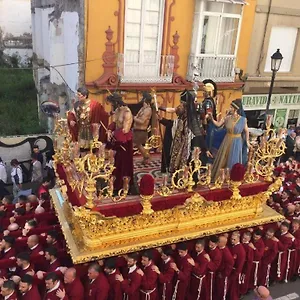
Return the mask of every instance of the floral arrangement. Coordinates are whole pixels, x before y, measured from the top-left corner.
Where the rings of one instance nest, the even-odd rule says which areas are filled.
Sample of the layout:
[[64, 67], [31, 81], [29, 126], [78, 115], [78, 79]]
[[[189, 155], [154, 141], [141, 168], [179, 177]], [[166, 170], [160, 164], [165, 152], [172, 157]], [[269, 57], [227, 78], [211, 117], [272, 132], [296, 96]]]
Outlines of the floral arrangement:
[[246, 170], [244, 166], [242, 164], [238, 163], [232, 167], [230, 174], [230, 180], [232, 181], [239, 182], [243, 181]]
[[153, 195], [154, 193], [154, 178], [149, 174], [145, 174], [141, 179], [139, 186], [140, 195], [147, 196]]

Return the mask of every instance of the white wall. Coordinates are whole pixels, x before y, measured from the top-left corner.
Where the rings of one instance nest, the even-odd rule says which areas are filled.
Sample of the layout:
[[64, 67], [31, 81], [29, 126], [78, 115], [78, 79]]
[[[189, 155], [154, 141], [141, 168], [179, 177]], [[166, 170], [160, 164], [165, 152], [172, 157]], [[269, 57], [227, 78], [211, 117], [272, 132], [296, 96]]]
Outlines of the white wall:
[[38, 59], [42, 59], [51, 66], [71, 64], [73, 65], [50, 68], [50, 82], [58, 85], [63, 84], [65, 80], [69, 86], [73, 91], [76, 90], [78, 81], [78, 64], [73, 64], [71, 63], [78, 62], [79, 28], [79, 17], [77, 12], [63, 12], [61, 16], [58, 20], [49, 20], [49, 15], [53, 10], [53, 8], [44, 8], [46, 9], [36, 8], [34, 14], [32, 14], [33, 34], [33, 47]]

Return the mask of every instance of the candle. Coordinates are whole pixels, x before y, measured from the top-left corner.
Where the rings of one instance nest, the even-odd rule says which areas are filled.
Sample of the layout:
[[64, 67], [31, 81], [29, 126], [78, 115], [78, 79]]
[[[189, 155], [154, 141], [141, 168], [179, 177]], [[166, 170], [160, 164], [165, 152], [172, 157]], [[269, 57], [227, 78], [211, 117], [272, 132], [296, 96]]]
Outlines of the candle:
[[199, 159], [200, 152], [200, 148], [199, 147], [195, 147], [193, 153], [194, 160], [195, 159]]
[[155, 108], [156, 112], [158, 112], [158, 108], [157, 97], [155, 93], [154, 92], [153, 99], [154, 97]]
[[231, 169], [227, 168], [225, 170], [225, 176], [226, 182], [229, 182], [230, 180], [230, 170]]
[[220, 169], [220, 171], [219, 175], [222, 182], [226, 181], [225, 180], [225, 173], [224, 169]]
[[113, 191], [114, 187], [115, 176], [111, 176], [109, 180], [109, 188], [112, 192]]
[[114, 164], [114, 154], [113, 150], [109, 150], [108, 155], [109, 153], [109, 162], [110, 164]]
[[211, 164], [207, 164], [207, 176], [209, 176], [210, 178], [211, 174], [211, 169], [212, 165]]
[[101, 144], [99, 148], [99, 150], [98, 154], [100, 158], [105, 158], [105, 148], [104, 144]]
[[183, 176], [186, 180], [189, 176], [189, 166], [185, 166], [184, 168], [184, 172]]
[[272, 115], [267, 115], [266, 124], [267, 128], [270, 128], [271, 125]]
[[127, 190], [128, 192], [129, 186], [130, 177], [124, 176], [123, 179], [123, 190]]
[[163, 183], [162, 184], [164, 187], [167, 186], [168, 182], [168, 175], [167, 174], [163, 174]]

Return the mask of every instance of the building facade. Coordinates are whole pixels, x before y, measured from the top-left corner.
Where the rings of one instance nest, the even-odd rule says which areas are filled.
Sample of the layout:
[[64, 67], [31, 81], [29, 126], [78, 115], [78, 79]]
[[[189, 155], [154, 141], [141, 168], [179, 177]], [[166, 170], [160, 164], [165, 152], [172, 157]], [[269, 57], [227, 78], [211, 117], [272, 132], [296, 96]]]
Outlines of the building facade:
[[245, 72], [249, 75], [244, 90], [243, 101], [250, 126], [257, 126], [264, 118], [264, 113], [266, 106], [271, 78], [271, 66], [270, 59], [271, 55], [279, 49], [283, 56], [282, 64], [276, 76], [270, 108], [270, 112], [273, 116], [273, 123], [275, 127], [287, 127], [299, 125], [300, 117], [300, 43], [299, 35], [300, 21], [300, 2], [291, 0], [258, 0], [255, 10], [255, 18], [254, 22], [247, 67]]
[[[203, 79], [211, 79], [218, 83], [218, 112], [225, 113], [231, 101], [242, 96], [242, 88], [245, 82], [239, 70], [246, 70], [248, 54], [257, 0], [194, 0], [116, 0], [110, 1], [32, 0], [33, 42], [36, 86], [39, 92], [39, 102], [54, 101], [60, 105], [62, 117], [72, 105], [76, 89], [84, 84], [88, 87], [93, 97], [110, 109], [106, 99], [109, 92], [120, 91], [127, 103], [135, 103], [139, 101], [141, 91], [155, 89], [159, 104], [165, 106], [178, 106], [180, 93], [187, 88], [191, 90], [197, 81], [200, 87]], [[199, 91], [198, 96], [200, 101], [203, 93]]]
[[[179, 94], [186, 88], [192, 89], [195, 81], [200, 83], [205, 79], [213, 79], [218, 84], [218, 111], [224, 113], [232, 100], [241, 97], [244, 83], [241, 76], [238, 76], [240, 69], [246, 70], [248, 53], [256, 4], [256, 0], [219, 0], [132, 0], [120, 1], [115, 0], [103, 5], [97, 1], [86, 1], [86, 31], [86, 57], [85, 78], [86, 84], [95, 97], [104, 104], [108, 91], [121, 91], [126, 102], [133, 103], [139, 100], [139, 92], [143, 90], [149, 90], [154, 88], [157, 92], [159, 105], [176, 106], [179, 102]], [[198, 96], [200, 101], [203, 94], [199, 91]]]

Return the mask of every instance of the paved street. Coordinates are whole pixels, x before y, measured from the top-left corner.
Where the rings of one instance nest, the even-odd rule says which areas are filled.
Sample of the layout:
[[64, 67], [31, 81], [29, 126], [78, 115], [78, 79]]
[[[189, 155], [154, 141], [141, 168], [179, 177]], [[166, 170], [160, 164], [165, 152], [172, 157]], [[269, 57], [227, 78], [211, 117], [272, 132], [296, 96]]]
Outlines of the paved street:
[[[291, 299], [300, 300], [300, 279], [297, 280], [297, 281], [285, 284], [277, 284], [271, 287], [270, 288], [271, 294], [273, 298], [273, 300], [289, 300]], [[243, 300], [252, 300], [253, 298], [253, 294], [251, 294], [243, 298]]]

